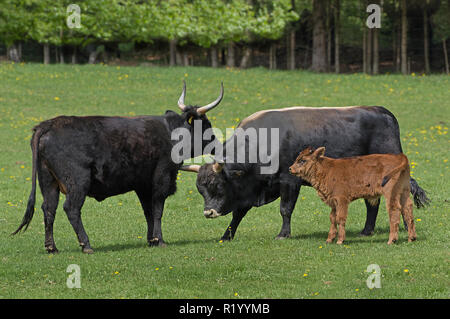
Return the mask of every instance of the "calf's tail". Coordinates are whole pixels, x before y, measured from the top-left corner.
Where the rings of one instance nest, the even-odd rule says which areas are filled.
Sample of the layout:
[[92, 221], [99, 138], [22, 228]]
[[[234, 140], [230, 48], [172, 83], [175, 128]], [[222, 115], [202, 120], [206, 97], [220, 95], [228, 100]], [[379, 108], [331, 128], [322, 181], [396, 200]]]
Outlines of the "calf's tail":
[[31, 141], [32, 153], [32, 188], [29, 197], [26, 210], [23, 218], [22, 222], [16, 231], [15, 231], [10, 235], [14, 235], [21, 231], [24, 227], [24, 231], [28, 228], [33, 216], [35, 208], [36, 190], [36, 179], [37, 175], [36, 175], [38, 156], [38, 150], [39, 140], [43, 132], [38, 128], [34, 133]]
[[[420, 208], [424, 207], [429, 204], [431, 200], [428, 198], [426, 193], [411, 176], [410, 178], [410, 182], [411, 194], [413, 195], [413, 199], [415, 204], [417, 208]], [[384, 177], [381, 186], [384, 187], [389, 180], [396, 174], [407, 167], [408, 163], [408, 162], [405, 156], [405, 160], [402, 164], [395, 168]]]
[[384, 177], [382, 181], [381, 186], [384, 187], [391, 178], [398, 173], [403, 170], [407, 168], [409, 164], [407, 159], [405, 155], [402, 160], [401, 164], [396, 167], [387, 174]]

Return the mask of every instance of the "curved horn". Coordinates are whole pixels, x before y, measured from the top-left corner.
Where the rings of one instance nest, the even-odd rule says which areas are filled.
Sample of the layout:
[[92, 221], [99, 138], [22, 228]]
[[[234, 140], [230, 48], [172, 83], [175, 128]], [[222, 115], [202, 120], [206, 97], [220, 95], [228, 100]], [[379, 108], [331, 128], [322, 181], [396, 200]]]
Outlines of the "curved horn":
[[219, 96], [216, 100], [211, 103], [201, 107], [197, 109], [197, 113], [200, 115], [204, 114], [218, 105], [221, 101], [224, 93], [223, 82], [221, 82], [221, 91]]
[[180, 169], [180, 170], [192, 172], [198, 173], [201, 166], [199, 165], [183, 165]]
[[186, 106], [185, 103], [186, 87], [186, 83], [183, 79], [183, 89], [180, 97], [178, 101], [178, 107], [183, 111], [184, 111]]

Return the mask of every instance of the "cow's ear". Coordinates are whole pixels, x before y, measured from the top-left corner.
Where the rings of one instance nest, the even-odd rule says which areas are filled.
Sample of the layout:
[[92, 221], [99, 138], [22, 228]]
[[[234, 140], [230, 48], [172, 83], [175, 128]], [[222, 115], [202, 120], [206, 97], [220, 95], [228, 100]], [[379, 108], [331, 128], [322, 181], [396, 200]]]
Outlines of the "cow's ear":
[[314, 158], [318, 159], [319, 158], [322, 156], [324, 156], [325, 152], [325, 147], [319, 147], [319, 148], [315, 150], [313, 154]]

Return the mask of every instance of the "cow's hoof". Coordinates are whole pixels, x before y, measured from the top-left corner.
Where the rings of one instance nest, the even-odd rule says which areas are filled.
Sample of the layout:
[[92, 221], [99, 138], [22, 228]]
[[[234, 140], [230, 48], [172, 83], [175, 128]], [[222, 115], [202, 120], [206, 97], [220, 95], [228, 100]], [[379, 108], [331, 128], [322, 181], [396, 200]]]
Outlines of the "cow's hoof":
[[341, 245], [343, 244], [343, 241], [339, 240], [336, 242], [336, 244]]
[[279, 235], [275, 237], [275, 240], [282, 240], [286, 239], [290, 237], [290, 235]]
[[374, 232], [373, 230], [368, 230], [364, 229], [360, 232], [360, 236], [371, 236], [375, 233]]
[[148, 245], [151, 247], [167, 247], [167, 245], [162, 239], [156, 238], [154, 238], [148, 241]]
[[51, 254], [55, 254], [59, 253], [59, 252], [57, 248], [52, 246], [48, 246], [50, 247], [46, 247], [47, 253]]
[[333, 241], [333, 239], [327, 239], [326, 242], [327, 244], [331, 244]]
[[94, 250], [92, 248], [88, 247], [83, 247], [82, 250], [83, 253], [88, 254], [93, 254], [94, 252]]

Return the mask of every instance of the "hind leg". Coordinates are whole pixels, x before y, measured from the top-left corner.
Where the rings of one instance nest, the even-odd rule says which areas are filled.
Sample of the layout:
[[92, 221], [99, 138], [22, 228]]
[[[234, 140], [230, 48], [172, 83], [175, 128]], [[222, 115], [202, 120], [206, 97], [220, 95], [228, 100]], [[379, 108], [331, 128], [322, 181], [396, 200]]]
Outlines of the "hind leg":
[[387, 243], [389, 245], [398, 241], [398, 232], [400, 220], [401, 210], [400, 198], [400, 194], [397, 194], [393, 187], [392, 190], [385, 194], [386, 204], [386, 210], [388, 211], [390, 224], [390, 230], [389, 239]]
[[408, 241], [410, 242], [416, 240], [416, 236], [414, 220], [413, 213], [413, 203], [409, 195], [409, 191], [405, 191], [402, 195], [401, 199], [401, 203], [402, 207], [401, 210], [403, 217], [404, 222], [407, 224], [408, 228]]
[[43, 203], [41, 207], [43, 211], [44, 216], [45, 234], [45, 248], [48, 253], [58, 253], [54, 240], [53, 235], [53, 227], [56, 211], [58, 205], [59, 199], [59, 188], [55, 180], [51, 174], [47, 169], [43, 167], [39, 167], [38, 173], [39, 175], [39, 183], [40, 187], [43, 197]]
[[337, 230], [336, 213], [336, 209], [337, 208], [333, 207], [331, 212], [330, 213], [330, 223], [331, 223], [329, 232], [328, 237], [326, 241], [326, 243], [332, 243], [334, 239], [336, 236]]

